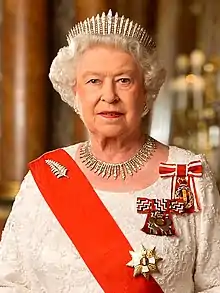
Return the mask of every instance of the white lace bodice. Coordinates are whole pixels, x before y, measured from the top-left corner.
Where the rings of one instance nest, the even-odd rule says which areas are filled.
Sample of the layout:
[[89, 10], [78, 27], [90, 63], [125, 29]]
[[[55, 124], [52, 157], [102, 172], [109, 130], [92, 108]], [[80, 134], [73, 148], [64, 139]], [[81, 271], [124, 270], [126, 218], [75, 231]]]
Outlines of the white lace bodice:
[[[134, 249], [140, 248], [141, 243], [147, 248], [156, 247], [157, 254], [164, 259], [159, 264], [160, 274], [153, 275], [165, 293], [220, 293], [220, 198], [209, 167], [202, 155], [196, 156], [190, 152], [171, 146], [168, 163], [187, 163], [192, 160], [201, 159], [205, 170], [203, 177], [195, 180], [202, 211], [194, 214], [181, 216], [174, 216], [174, 224], [179, 236], [172, 237], [148, 235], [139, 230], [144, 226], [146, 216], [136, 213], [136, 199], [138, 195], [150, 198], [170, 198], [171, 179], [159, 179], [151, 186], [141, 191], [128, 193], [113, 193], [96, 190], [98, 195], [119, 226]], [[4, 231], [0, 249], [0, 293], [70, 293], [99, 293], [103, 291], [87, 267], [42, 197], [30, 173], [28, 173], [18, 194]], [[74, 158], [76, 150], [76, 145], [64, 149]]]

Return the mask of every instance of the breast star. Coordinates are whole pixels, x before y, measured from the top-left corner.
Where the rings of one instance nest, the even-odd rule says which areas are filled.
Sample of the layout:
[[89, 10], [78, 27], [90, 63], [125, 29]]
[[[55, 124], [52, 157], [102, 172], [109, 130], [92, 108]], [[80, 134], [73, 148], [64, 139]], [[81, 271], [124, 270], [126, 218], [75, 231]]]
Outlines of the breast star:
[[156, 255], [155, 246], [152, 250], [148, 249], [148, 250], [142, 245], [141, 249], [138, 251], [130, 251], [130, 252], [132, 259], [131, 261], [127, 263], [127, 266], [135, 268], [134, 269], [134, 271], [133, 276], [136, 277], [140, 275], [142, 275], [146, 278], [148, 279], [151, 274], [154, 273], [159, 272], [157, 265], [159, 261], [163, 260], [162, 259]]

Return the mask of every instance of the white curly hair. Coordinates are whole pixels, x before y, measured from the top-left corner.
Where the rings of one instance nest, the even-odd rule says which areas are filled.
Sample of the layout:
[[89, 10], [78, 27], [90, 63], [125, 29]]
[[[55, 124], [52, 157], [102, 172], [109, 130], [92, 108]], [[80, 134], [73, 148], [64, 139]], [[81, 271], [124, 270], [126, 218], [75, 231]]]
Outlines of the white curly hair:
[[151, 109], [153, 102], [156, 98], [162, 85], [164, 83], [166, 74], [158, 59], [156, 48], [149, 51], [136, 39], [119, 35], [92, 35], [80, 34], [75, 36], [68, 45], [60, 49], [51, 66], [49, 76], [54, 88], [60, 95], [62, 100], [76, 110], [77, 110], [77, 102], [74, 95], [73, 88], [76, 82], [75, 70], [78, 62], [83, 53], [88, 49], [95, 46], [105, 45], [114, 47], [125, 51], [133, 56], [143, 71], [144, 80], [144, 84], [146, 91], [146, 101], [145, 114]]

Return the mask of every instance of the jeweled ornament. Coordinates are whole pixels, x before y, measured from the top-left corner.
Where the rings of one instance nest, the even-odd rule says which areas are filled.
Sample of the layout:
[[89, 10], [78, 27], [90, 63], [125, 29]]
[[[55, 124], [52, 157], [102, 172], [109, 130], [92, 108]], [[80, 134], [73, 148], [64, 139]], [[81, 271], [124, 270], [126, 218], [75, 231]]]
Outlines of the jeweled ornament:
[[92, 154], [90, 141], [88, 141], [83, 144], [80, 149], [80, 158], [83, 164], [91, 171], [92, 171], [98, 175], [104, 177], [108, 179], [112, 177], [115, 179], [121, 177], [122, 180], [126, 180], [127, 176], [132, 176], [136, 173], [141, 170], [146, 163], [152, 156], [156, 148], [156, 143], [154, 139], [150, 137], [146, 136], [145, 142], [137, 153], [131, 158], [124, 162], [118, 163], [110, 163], [102, 161], [98, 159]]
[[152, 250], [150, 249], [146, 249], [142, 244], [140, 251], [130, 251], [130, 252], [132, 259], [131, 261], [127, 263], [127, 266], [134, 268], [134, 271], [133, 276], [136, 277], [140, 275], [142, 275], [147, 279], [149, 279], [149, 276], [154, 273], [158, 273], [159, 272], [157, 263], [163, 259], [159, 257], [156, 254], [156, 250], [155, 246]]

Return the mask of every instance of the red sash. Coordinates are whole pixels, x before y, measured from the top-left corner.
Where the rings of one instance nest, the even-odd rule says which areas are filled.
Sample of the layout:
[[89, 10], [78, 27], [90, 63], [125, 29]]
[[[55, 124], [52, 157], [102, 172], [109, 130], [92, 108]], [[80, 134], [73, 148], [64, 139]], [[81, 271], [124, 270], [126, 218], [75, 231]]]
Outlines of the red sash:
[[[97, 195], [92, 187], [73, 159], [63, 150], [61, 149], [46, 154], [29, 164], [30, 169], [37, 185], [48, 205], [72, 242], [95, 278], [102, 288], [107, 293], [162, 293], [163, 291], [152, 277], [147, 281], [143, 276], [133, 277], [133, 269], [125, 266], [131, 259], [129, 252], [132, 248], [128, 241]], [[57, 178], [51, 171], [50, 167], [44, 161], [48, 159], [53, 160], [68, 168], [67, 177]]]

